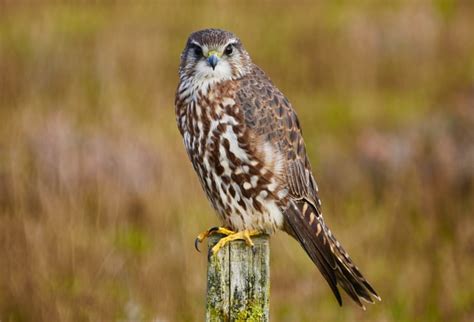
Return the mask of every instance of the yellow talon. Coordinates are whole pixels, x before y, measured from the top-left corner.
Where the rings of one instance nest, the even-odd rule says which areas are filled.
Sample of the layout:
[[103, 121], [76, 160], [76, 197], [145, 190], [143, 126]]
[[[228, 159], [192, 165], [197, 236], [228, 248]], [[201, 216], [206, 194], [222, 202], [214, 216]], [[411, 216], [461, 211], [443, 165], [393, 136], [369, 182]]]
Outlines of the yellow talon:
[[196, 250], [200, 252], [198, 245], [205, 239], [211, 235], [216, 233], [223, 234], [228, 236], [234, 234], [235, 234], [235, 232], [223, 227], [213, 227], [199, 234], [195, 240], [195, 246]]
[[220, 239], [218, 243], [212, 247], [211, 251], [212, 255], [214, 255], [223, 247], [229, 242], [235, 240], [244, 240], [249, 247], [252, 247], [252, 250], [254, 250], [254, 244], [252, 240], [251, 241], [251, 236], [261, 235], [261, 232], [257, 230], [245, 230], [243, 231], [235, 232], [231, 234], [227, 234], [227, 237]]

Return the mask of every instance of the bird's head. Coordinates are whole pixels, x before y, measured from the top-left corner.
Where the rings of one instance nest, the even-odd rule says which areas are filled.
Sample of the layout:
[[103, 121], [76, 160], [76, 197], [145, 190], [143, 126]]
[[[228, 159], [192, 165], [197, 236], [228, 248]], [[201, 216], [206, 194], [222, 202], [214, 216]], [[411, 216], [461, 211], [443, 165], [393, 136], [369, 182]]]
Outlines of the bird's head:
[[238, 38], [232, 33], [227, 31], [216, 29], [205, 29], [192, 33], [189, 37], [181, 56], [180, 77], [197, 81], [203, 81], [218, 82], [233, 79], [237, 79], [249, 72], [251, 65], [250, 57]]

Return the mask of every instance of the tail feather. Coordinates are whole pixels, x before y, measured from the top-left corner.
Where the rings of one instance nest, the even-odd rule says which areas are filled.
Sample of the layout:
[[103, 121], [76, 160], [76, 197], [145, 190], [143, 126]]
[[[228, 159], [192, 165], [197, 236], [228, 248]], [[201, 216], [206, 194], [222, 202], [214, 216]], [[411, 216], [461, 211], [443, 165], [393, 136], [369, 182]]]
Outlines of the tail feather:
[[348, 254], [332, 234], [325, 224], [322, 216], [312, 204], [305, 200], [297, 200], [289, 207], [285, 213], [285, 231], [298, 240], [309, 256], [321, 272], [328, 283], [340, 305], [342, 305], [342, 300], [337, 285], [341, 286], [350, 297], [360, 306], [365, 309], [361, 299], [369, 303], [374, 303], [373, 297], [380, 300], [380, 298], [372, 287], [359, 271]]
[[333, 252], [336, 257], [338, 262], [340, 263], [339, 267], [341, 271], [346, 278], [353, 286], [357, 294], [363, 299], [369, 303], [374, 303], [372, 297], [381, 300], [377, 293], [360, 272], [358, 268], [354, 263], [348, 254], [333, 235], [329, 229], [327, 228], [328, 236], [333, 246]]
[[318, 240], [315, 239], [315, 235], [310, 226], [308, 225], [302, 220], [297, 208], [292, 206], [287, 211], [291, 212], [286, 216], [291, 219], [285, 221], [285, 231], [298, 240], [306, 252], [318, 268], [328, 283], [336, 298], [339, 304], [342, 305], [342, 299], [338, 289], [337, 288], [336, 265], [334, 257], [330, 255], [329, 243]]

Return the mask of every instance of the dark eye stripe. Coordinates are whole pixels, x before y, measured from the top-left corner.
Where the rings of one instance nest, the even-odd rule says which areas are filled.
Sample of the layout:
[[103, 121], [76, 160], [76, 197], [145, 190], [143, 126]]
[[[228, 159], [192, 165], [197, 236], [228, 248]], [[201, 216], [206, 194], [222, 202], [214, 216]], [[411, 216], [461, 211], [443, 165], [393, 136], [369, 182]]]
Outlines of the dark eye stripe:
[[195, 56], [200, 57], [204, 54], [203, 53], [202, 48], [198, 45], [194, 44], [192, 45], [190, 50], [193, 52]]

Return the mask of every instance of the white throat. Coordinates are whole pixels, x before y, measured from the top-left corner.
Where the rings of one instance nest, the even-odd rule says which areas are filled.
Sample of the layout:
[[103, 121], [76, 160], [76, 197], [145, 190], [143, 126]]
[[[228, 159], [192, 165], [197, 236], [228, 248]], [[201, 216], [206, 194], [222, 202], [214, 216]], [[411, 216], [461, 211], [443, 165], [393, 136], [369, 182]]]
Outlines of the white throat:
[[185, 71], [180, 71], [180, 84], [179, 88], [180, 98], [184, 99], [185, 104], [191, 102], [189, 101], [197, 100], [198, 95], [206, 95], [215, 84], [232, 79], [232, 69], [229, 63], [222, 59], [215, 67], [214, 69], [205, 61], [200, 61], [195, 67], [195, 71], [192, 77], [187, 76]]

